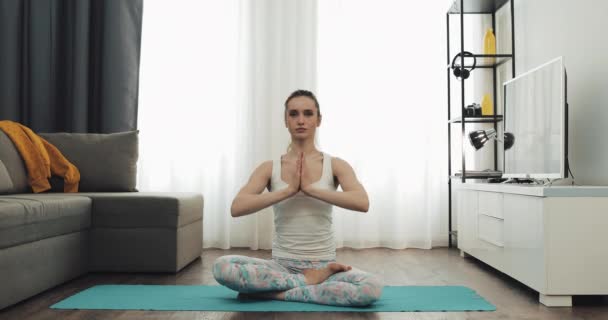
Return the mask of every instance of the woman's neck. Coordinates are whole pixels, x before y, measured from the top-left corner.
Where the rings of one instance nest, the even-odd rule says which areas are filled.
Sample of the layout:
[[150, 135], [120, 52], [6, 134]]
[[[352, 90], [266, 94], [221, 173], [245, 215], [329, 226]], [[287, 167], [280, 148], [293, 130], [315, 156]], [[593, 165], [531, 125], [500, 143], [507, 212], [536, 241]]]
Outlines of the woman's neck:
[[292, 142], [291, 147], [288, 153], [288, 155], [296, 156], [303, 152], [305, 157], [313, 155], [320, 153], [316, 148], [313, 141], [309, 142], [311, 143], [306, 143], [302, 144], [295, 142]]

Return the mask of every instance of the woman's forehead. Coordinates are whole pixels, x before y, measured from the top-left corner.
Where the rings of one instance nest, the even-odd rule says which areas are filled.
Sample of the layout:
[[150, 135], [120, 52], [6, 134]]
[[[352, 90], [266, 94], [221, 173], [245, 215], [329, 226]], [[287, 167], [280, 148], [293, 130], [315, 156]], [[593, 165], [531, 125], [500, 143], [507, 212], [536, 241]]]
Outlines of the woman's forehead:
[[316, 108], [315, 103], [311, 98], [303, 96], [299, 97], [292, 98], [288, 103], [287, 106], [288, 110], [301, 110], [312, 109]]

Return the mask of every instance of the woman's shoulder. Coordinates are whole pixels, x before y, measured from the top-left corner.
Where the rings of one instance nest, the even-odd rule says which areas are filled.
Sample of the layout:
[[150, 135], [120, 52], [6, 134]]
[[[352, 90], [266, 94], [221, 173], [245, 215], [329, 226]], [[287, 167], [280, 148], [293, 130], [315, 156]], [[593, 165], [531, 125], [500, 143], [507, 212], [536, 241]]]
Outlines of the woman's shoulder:
[[345, 160], [337, 156], [330, 156], [331, 158], [331, 164], [334, 174], [338, 172], [342, 171], [351, 167], [349, 163]]
[[332, 163], [332, 165], [336, 164], [340, 164], [341, 163], [345, 161], [340, 157], [336, 155], [331, 154], [327, 152], [324, 152], [324, 155], [328, 156]]
[[256, 175], [260, 175], [266, 177], [270, 177], [272, 174], [273, 161], [271, 160], [266, 160], [259, 164], [255, 170], [254, 169], [254, 174]]
[[258, 165], [258, 168], [263, 168], [272, 167], [273, 161], [274, 160], [266, 160], [262, 162]]

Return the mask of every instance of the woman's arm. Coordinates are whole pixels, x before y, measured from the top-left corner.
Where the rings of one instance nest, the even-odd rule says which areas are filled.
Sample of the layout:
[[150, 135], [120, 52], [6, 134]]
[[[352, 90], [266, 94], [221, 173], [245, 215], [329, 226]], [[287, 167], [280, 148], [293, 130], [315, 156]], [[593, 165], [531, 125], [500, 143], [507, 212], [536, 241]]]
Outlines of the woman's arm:
[[367, 193], [362, 185], [358, 180], [352, 167], [345, 161], [335, 156], [332, 160], [333, 173], [337, 178], [344, 192], [333, 191], [315, 188], [311, 187], [309, 175], [307, 169], [305, 159], [302, 164], [302, 191], [310, 196], [334, 205], [347, 209], [363, 212], [367, 212], [369, 208], [369, 202]]
[[[290, 197], [299, 191], [299, 179], [299, 174], [296, 174], [297, 180], [290, 176], [291, 183], [285, 188], [272, 192], [262, 193], [268, 184], [272, 174], [272, 161], [266, 161], [255, 169], [246, 185], [241, 189], [234, 199], [231, 206], [231, 215], [234, 217], [244, 216], [258, 211]], [[295, 187], [296, 180], [298, 184], [298, 187]]]

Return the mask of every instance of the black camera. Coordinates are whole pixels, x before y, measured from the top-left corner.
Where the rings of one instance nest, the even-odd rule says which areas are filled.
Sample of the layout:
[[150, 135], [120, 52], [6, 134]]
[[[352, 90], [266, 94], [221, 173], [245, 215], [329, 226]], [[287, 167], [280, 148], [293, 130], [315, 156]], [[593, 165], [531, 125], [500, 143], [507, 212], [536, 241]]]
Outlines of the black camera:
[[465, 109], [465, 116], [470, 117], [478, 117], [482, 115], [481, 111], [481, 107], [479, 104], [475, 103], [474, 103], [470, 105], [468, 105]]

